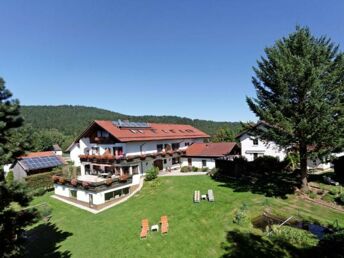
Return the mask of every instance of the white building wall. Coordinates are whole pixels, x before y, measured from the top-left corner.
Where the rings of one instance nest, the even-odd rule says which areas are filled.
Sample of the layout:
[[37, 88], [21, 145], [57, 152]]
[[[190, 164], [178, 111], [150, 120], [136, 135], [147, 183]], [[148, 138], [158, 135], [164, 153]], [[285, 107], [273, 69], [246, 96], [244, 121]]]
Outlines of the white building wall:
[[81, 165], [79, 157], [80, 154], [81, 156], [81, 151], [78, 145], [79, 144], [74, 144], [70, 151], [70, 157], [73, 162], [74, 162], [74, 166], [79, 166]]
[[70, 197], [70, 188], [63, 185], [58, 184], [54, 184], [54, 190], [55, 194], [66, 197]]
[[[215, 159], [211, 158], [191, 158], [192, 160], [192, 166], [199, 168], [203, 168], [202, 163], [203, 160], [206, 160], [206, 166], [208, 169], [212, 169], [215, 168]], [[181, 166], [188, 166], [188, 158], [182, 158], [181, 161]]]
[[249, 161], [253, 161], [254, 159], [254, 153], [257, 153], [258, 157], [261, 156], [272, 156], [278, 158], [281, 162], [286, 156], [286, 151], [278, 146], [277, 144], [271, 141], [268, 142], [258, 139], [258, 145], [254, 145], [252, 140], [257, 138], [248, 134], [245, 134], [240, 137], [241, 151], [241, 155], [247, 159]]

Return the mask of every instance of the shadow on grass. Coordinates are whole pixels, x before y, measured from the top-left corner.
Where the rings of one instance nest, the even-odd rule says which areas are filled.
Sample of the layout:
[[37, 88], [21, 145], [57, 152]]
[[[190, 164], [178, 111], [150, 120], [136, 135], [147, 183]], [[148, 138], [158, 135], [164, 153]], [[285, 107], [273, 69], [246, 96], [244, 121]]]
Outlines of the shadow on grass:
[[236, 257], [237, 258], [246, 258], [255, 257], [259, 258], [290, 257], [309, 257], [318, 258], [322, 257], [333, 258], [340, 258], [344, 257], [344, 230], [331, 235], [327, 235], [326, 239], [320, 240], [317, 246], [299, 247], [300, 248], [294, 246], [282, 239], [271, 240], [265, 237], [247, 232], [233, 231], [228, 231], [226, 237], [226, 242], [222, 244], [222, 248], [225, 252], [222, 258]]
[[239, 177], [214, 177], [213, 179], [223, 184], [219, 185], [223, 187], [228, 187], [232, 189], [236, 192], [250, 192], [264, 195], [268, 197], [278, 197], [286, 199], [288, 194], [293, 194], [295, 191], [295, 189], [300, 187], [300, 180], [296, 173], [279, 173], [275, 173], [263, 174], [259, 174], [243, 175]]
[[27, 237], [26, 252], [24, 257], [43, 257], [64, 258], [71, 257], [71, 252], [67, 251], [62, 252], [58, 250], [59, 244], [72, 235], [73, 234], [68, 232], [64, 232], [58, 228], [55, 224], [48, 223], [46, 224], [40, 224], [31, 230], [27, 231]]

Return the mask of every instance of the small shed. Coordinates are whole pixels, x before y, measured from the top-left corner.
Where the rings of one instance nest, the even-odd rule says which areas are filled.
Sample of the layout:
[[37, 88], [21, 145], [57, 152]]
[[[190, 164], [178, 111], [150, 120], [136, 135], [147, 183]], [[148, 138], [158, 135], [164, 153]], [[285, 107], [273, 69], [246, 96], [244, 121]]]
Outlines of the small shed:
[[64, 160], [60, 156], [56, 155], [53, 151], [48, 151], [46, 152], [36, 152], [30, 153], [24, 156], [19, 157], [12, 166], [13, 173], [14, 177], [14, 180], [21, 181], [26, 177], [33, 174], [41, 173], [50, 171], [54, 168], [60, 166], [64, 164]]

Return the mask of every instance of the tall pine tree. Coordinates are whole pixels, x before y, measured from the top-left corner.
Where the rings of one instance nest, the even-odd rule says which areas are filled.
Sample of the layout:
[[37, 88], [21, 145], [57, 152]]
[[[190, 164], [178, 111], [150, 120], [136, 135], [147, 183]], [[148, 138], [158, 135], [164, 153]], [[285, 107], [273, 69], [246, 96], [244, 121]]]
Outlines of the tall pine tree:
[[[23, 237], [22, 239], [23, 228], [33, 223], [36, 217], [35, 211], [28, 209], [21, 209], [29, 204], [30, 198], [27, 194], [24, 186], [15, 182], [8, 184], [5, 181], [3, 167], [1, 167], [0, 172], [0, 237], [1, 241], [0, 248], [0, 257], [13, 257], [20, 256], [23, 251]], [[20, 116], [19, 111], [19, 101], [11, 99], [12, 95], [11, 92], [5, 88], [4, 81], [1, 77], [0, 80], [0, 164], [12, 163], [15, 157], [21, 155], [23, 152], [23, 147], [25, 144], [14, 137], [18, 129], [22, 126], [23, 120]], [[20, 208], [14, 209], [13, 203], [18, 203]]]
[[262, 138], [275, 141], [283, 147], [295, 150], [299, 153], [302, 183], [302, 189], [307, 190], [307, 158], [326, 155], [337, 149], [343, 148], [344, 136], [344, 55], [334, 43], [327, 37], [314, 37], [308, 28], [297, 27], [295, 32], [286, 37], [279, 40], [271, 47], [265, 49], [266, 56], [257, 62], [258, 66], [254, 68], [255, 75], [252, 80], [257, 94], [257, 98], [247, 98], [247, 102], [250, 108], [260, 119], [271, 125], [266, 131], [257, 131]]

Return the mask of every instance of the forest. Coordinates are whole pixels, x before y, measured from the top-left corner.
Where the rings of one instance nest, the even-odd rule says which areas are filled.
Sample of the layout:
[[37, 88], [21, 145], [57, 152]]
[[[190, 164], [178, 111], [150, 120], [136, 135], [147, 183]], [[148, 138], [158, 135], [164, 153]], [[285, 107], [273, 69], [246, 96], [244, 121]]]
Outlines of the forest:
[[240, 122], [217, 122], [209, 120], [192, 119], [184, 117], [172, 116], [154, 116], [150, 115], [136, 116], [132, 116], [93, 107], [65, 105], [59, 106], [21, 106], [21, 113], [25, 120], [25, 128], [20, 132], [23, 137], [33, 138], [33, 150], [38, 151], [50, 149], [51, 145], [57, 143], [65, 150], [72, 142], [74, 138], [78, 136], [93, 120], [123, 120], [149, 122], [162, 123], [189, 124], [211, 135], [213, 141], [225, 141], [234, 140], [234, 135], [238, 133], [242, 127]]

